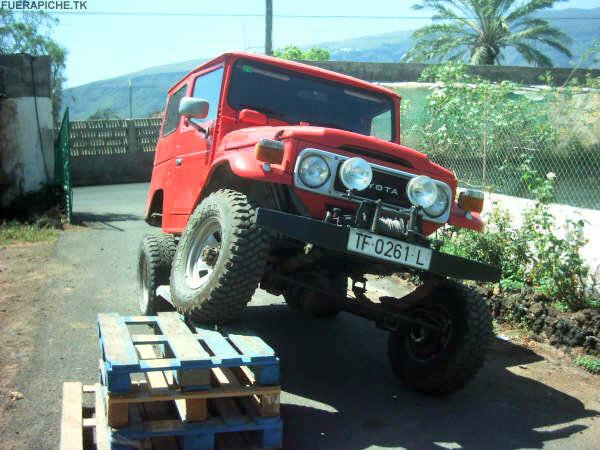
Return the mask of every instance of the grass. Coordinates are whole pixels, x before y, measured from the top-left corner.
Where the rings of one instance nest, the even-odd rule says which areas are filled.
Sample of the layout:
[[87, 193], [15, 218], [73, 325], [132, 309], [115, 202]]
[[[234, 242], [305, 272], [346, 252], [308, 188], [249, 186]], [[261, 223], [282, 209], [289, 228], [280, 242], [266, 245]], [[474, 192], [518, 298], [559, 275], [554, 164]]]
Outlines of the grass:
[[575, 359], [575, 364], [582, 367], [589, 372], [600, 376], [600, 358], [589, 356], [583, 356]]
[[29, 224], [12, 221], [0, 223], [0, 245], [16, 242], [42, 242], [52, 240], [56, 237], [58, 233], [56, 229], [38, 225], [36, 224]]

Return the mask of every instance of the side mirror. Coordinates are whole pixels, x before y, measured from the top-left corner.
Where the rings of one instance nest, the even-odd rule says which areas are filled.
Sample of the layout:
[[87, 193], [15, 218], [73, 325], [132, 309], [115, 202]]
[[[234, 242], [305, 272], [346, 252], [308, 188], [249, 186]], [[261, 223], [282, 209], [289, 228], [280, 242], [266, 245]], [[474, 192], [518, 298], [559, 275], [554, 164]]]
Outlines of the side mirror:
[[268, 120], [266, 114], [250, 109], [244, 109], [239, 112], [239, 120], [246, 124], [258, 126], [262, 126], [267, 125]]
[[179, 107], [179, 114], [184, 116], [188, 118], [196, 118], [201, 119], [207, 117], [209, 110], [209, 105], [208, 101], [199, 98], [189, 97], [183, 97], [180, 102]]

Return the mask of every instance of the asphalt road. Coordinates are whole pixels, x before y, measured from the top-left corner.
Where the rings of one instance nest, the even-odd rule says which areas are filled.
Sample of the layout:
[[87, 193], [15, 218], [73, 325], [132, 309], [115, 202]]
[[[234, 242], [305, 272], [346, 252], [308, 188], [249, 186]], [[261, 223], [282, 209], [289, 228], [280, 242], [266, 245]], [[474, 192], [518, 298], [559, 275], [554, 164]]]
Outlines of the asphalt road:
[[[260, 336], [276, 350], [281, 358], [283, 394], [281, 414], [285, 422], [285, 449], [331, 449], [396, 448], [421, 449], [515, 449], [519, 448], [588, 449], [600, 447], [597, 413], [600, 399], [581, 401], [568, 389], [554, 387], [552, 370], [565, 370], [545, 362], [536, 353], [497, 339], [486, 367], [466, 389], [452, 396], [440, 399], [425, 397], [406, 390], [394, 378], [386, 358], [386, 333], [364, 320], [345, 314], [333, 320], [314, 320], [287, 308], [281, 299], [258, 291], [237, 329]], [[91, 383], [96, 380], [98, 357], [96, 314], [100, 312], [138, 313], [135, 296], [135, 262], [138, 243], [149, 228], [141, 219], [147, 184], [77, 188], [74, 194], [75, 218], [83, 227], [60, 234], [51, 259], [64, 268], [57, 278], [49, 281], [38, 300], [47, 304], [40, 319], [31, 365], [20, 374], [20, 385], [25, 398], [36, 400], [14, 410], [13, 418], [27, 426], [21, 434], [24, 449], [50, 449], [58, 447], [61, 383], [70, 380]], [[543, 383], [530, 375], [536, 367], [549, 371]]]

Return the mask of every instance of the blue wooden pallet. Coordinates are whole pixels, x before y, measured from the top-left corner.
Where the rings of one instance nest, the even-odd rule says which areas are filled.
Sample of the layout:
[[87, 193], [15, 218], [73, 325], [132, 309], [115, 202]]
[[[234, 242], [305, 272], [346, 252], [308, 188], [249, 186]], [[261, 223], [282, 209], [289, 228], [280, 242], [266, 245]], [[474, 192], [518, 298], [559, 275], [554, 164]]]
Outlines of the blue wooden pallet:
[[279, 417], [265, 418], [252, 418], [244, 416], [231, 418], [213, 417], [199, 423], [187, 423], [175, 420], [165, 420], [147, 421], [119, 429], [109, 429], [110, 450], [129, 450], [138, 446], [140, 441], [149, 440], [162, 437], [174, 437], [178, 442], [181, 450], [211, 450], [215, 448], [216, 434], [224, 433], [256, 432], [258, 436], [258, 446], [264, 450], [274, 450], [282, 447], [282, 421]]
[[[278, 417], [261, 417], [248, 408], [246, 399], [239, 399], [234, 407], [216, 404], [210, 418], [201, 422], [188, 423], [180, 421], [174, 412], [167, 409], [168, 413], [164, 415], [164, 408], [146, 410], [144, 415], [150, 417], [142, 418], [142, 409], [146, 405], [136, 404], [130, 405], [129, 412], [131, 423], [126, 427], [115, 429], [107, 426], [105, 404], [101, 396], [102, 388], [98, 383], [95, 388], [96, 396], [96, 438], [98, 442], [98, 450], [130, 450], [134, 448], [139, 448], [142, 442], [151, 445], [143, 448], [163, 449], [162, 445], [156, 446], [158, 439], [168, 439], [168, 442], [178, 442], [179, 450], [211, 450], [215, 448], [215, 442], [217, 434], [224, 433], [230, 434], [248, 432], [255, 432], [258, 436], [258, 446], [264, 450], [273, 450], [282, 448], [282, 420]], [[229, 400], [220, 399], [211, 401], [218, 402], [225, 402]], [[243, 448], [237, 445], [236, 450]]]
[[[257, 385], [279, 385], [279, 360], [275, 355], [274, 350], [258, 337], [231, 334], [226, 337], [215, 331], [198, 328], [193, 332], [185, 323], [181, 315], [175, 312], [166, 312], [153, 316], [121, 316], [115, 313], [99, 314], [98, 319], [99, 340], [106, 387], [109, 393], [129, 393], [132, 389], [131, 374], [167, 370], [184, 370], [237, 367], [245, 366], [253, 370], [256, 374]], [[135, 345], [156, 344], [164, 346], [167, 357], [148, 360], [140, 359], [136, 351]], [[158, 334], [131, 335], [127, 325], [145, 325], [151, 325]], [[187, 387], [191, 389], [211, 389], [209, 385]]]

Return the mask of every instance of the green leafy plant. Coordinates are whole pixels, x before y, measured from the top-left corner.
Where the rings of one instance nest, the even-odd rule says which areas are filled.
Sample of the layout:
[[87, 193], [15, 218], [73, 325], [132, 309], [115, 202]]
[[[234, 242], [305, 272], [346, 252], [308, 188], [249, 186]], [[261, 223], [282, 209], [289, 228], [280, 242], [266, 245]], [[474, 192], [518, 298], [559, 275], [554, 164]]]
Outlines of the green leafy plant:
[[283, 49], [279, 49], [274, 51], [274, 56], [285, 59], [294, 60], [317, 61], [328, 61], [330, 58], [330, 54], [328, 50], [320, 48], [312, 48], [306, 51], [303, 50], [296, 46], [292, 45], [288, 45]]
[[508, 211], [496, 205], [487, 217], [487, 225], [484, 233], [478, 233], [467, 230], [450, 228], [444, 232], [442, 239], [444, 243], [442, 249], [453, 254], [486, 262], [500, 267], [502, 271], [501, 288], [507, 291], [518, 291], [527, 286], [550, 297], [561, 308], [572, 310], [598, 306], [598, 291], [589, 284], [590, 270], [581, 257], [581, 249], [587, 242], [584, 236], [584, 222], [569, 220], [563, 225], [561, 232], [549, 208], [549, 204], [554, 198], [555, 175], [551, 173], [543, 176], [529, 166], [526, 156], [520, 167], [522, 172], [521, 179], [525, 185], [536, 197], [535, 204], [523, 212], [520, 226], [513, 226], [513, 218]]
[[589, 372], [600, 376], [600, 358], [589, 356], [583, 356], [575, 359], [575, 364], [579, 365]]
[[595, 175], [600, 169], [600, 102], [599, 79], [589, 76], [582, 85], [571, 81], [568, 86], [556, 88], [529, 88], [507, 82], [496, 83], [469, 75], [467, 65], [454, 62], [438, 66], [431, 66], [424, 70], [420, 80], [433, 83], [422, 112], [410, 108], [402, 111], [402, 137], [410, 141], [410, 145], [424, 151], [436, 162], [454, 170], [463, 185], [483, 187], [494, 192], [522, 197], [535, 198], [525, 182], [515, 175], [521, 173], [522, 155], [526, 154], [529, 160], [528, 164], [540, 173], [556, 172], [560, 181], [555, 187], [557, 202], [580, 206], [596, 208], [600, 206], [600, 183]]

